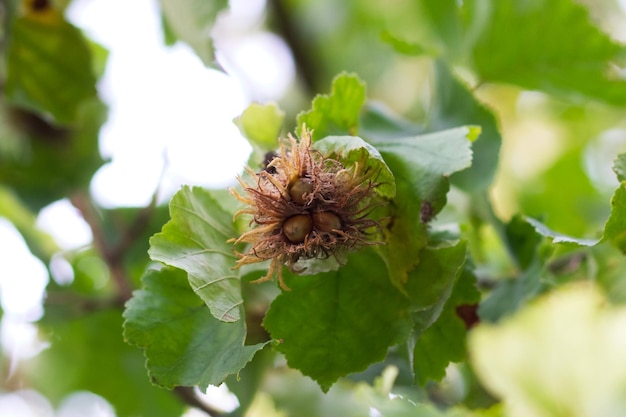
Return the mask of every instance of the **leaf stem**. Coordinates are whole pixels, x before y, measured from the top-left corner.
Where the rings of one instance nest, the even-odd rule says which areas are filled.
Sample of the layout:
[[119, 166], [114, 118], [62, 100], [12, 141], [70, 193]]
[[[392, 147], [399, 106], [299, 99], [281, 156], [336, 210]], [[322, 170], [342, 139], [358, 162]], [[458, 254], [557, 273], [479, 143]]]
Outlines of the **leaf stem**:
[[[124, 302], [132, 297], [132, 288], [129, 277], [127, 275], [123, 263], [123, 252], [116, 248], [110, 246], [106, 239], [99, 213], [87, 192], [79, 192], [70, 196], [71, 203], [78, 209], [90, 228], [93, 236], [93, 243], [96, 249], [108, 265], [114, 283], [116, 287], [116, 292], [119, 299]], [[125, 249], [126, 241], [131, 239], [133, 236], [127, 236], [120, 241], [125, 245], [119, 245]]]
[[506, 226], [499, 217], [498, 218], [494, 211], [488, 195], [487, 191], [483, 191], [472, 198], [472, 204], [473, 210], [478, 216], [482, 220], [492, 226], [497, 235], [502, 243], [506, 253], [511, 263], [517, 272], [521, 270], [520, 265], [506, 232]]

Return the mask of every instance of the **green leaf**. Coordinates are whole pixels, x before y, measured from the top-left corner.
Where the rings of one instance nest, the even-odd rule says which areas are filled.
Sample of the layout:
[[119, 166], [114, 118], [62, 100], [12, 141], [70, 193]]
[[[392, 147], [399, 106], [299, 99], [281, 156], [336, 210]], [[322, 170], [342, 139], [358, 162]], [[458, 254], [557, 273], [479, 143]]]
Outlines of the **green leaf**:
[[431, 134], [393, 139], [370, 139], [374, 146], [378, 149], [393, 173], [396, 183], [396, 197], [392, 203], [390, 216], [394, 219], [387, 237], [387, 244], [380, 248], [388, 265], [390, 280], [401, 289], [408, 279], [407, 274], [419, 263], [419, 251], [426, 246], [427, 238], [427, 224], [445, 205], [449, 184], [448, 177], [453, 173], [469, 167], [471, 163], [472, 155], [469, 141], [476, 138], [479, 129], [471, 127], [461, 127]]
[[481, 126], [480, 138], [473, 145], [473, 162], [471, 167], [453, 175], [451, 180], [454, 184], [467, 191], [485, 190], [491, 185], [497, 169], [502, 139], [497, 124], [495, 116], [490, 110], [477, 100], [467, 86], [455, 77], [447, 66], [442, 61], [437, 61], [435, 66], [436, 82], [436, 91], [431, 116], [432, 123], [431, 130], [436, 131], [471, 124]]
[[392, 173], [377, 149], [359, 137], [351, 136], [328, 136], [315, 143], [313, 147], [327, 157], [335, 156], [339, 160], [346, 166], [350, 166], [355, 163], [359, 163], [363, 172], [370, 169], [378, 173], [375, 179], [375, 181], [381, 184], [375, 190], [384, 197], [391, 198], [395, 197], [395, 182]]
[[395, 36], [390, 32], [390, 31], [386, 30], [381, 33], [381, 40], [389, 44], [398, 52], [405, 55], [416, 56], [426, 54], [430, 55], [434, 55], [437, 53], [434, 51], [429, 51], [428, 49], [417, 43], [408, 41]]
[[538, 248], [542, 240], [542, 235], [522, 216], [516, 215], [506, 225], [504, 229], [506, 240], [510, 248], [512, 257], [513, 255], [517, 263], [522, 270], [526, 270], [538, 254]]
[[496, 325], [482, 324], [473, 329], [469, 337], [469, 349], [472, 365], [480, 379], [492, 393], [502, 398], [506, 407], [506, 415], [517, 416], [567, 416], [576, 417], [606, 415], [619, 415], [626, 407], [626, 399], [623, 394], [623, 388], [626, 384], [626, 352], [623, 336], [626, 331], [626, 312], [624, 308], [611, 308], [596, 288], [587, 283], [574, 285], [557, 290], [521, 310], [514, 316]]
[[525, 221], [532, 225], [537, 233], [543, 236], [551, 239], [553, 243], [565, 243], [574, 244], [580, 246], [593, 246], [599, 243], [600, 239], [587, 239], [577, 238], [565, 235], [554, 231], [549, 228], [545, 225], [539, 221], [530, 217], [525, 217]]
[[8, 110], [5, 118], [11, 129], [9, 134], [24, 145], [25, 150], [15, 157], [3, 159], [0, 154], [0, 182], [12, 186], [24, 202], [33, 209], [37, 210], [54, 201], [64, 198], [77, 191], [88, 189], [92, 177], [98, 168], [104, 164], [99, 152], [98, 141], [100, 127], [106, 119], [107, 108], [100, 100], [95, 98], [81, 102], [71, 126], [59, 127], [50, 124], [33, 112], [16, 109]]
[[418, 338], [413, 349], [413, 367], [416, 382], [422, 386], [429, 380], [441, 380], [449, 363], [462, 361], [465, 356], [465, 346], [466, 326], [455, 310], [461, 305], [478, 303], [480, 296], [475, 286], [476, 279], [470, 271], [462, 268], [465, 261], [466, 247], [464, 243], [458, 242], [453, 246], [434, 248], [428, 248], [420, 255], [421, 261], [416, 270], [422, 279], [417, 280], [421, 284], [418, 288], [412, 281], [416, 272], [412, 272], [408, 286], [412, 288], [412, 293], [423, 297], [423, 293], [431, 291], [431, 287], [439, 287], [438, 292], [431, 297], [434, 301], [432, 306], [413, 316], [418, 319], [414, 328]]
[[16, 105], [41, 113], [51, 115], [57, 123], [68, 124], [75, 121], [80, 105], [85, 101], [96, 96], [96, 79], [92, 71], [91, 54], [89, 46], [80, 31], [59, 16], [51, 19], [38, 19], [30, 15], [26, 15], [15, 20], [12, 26], [12, 33], [7, 56], [7, 75], [5, 87], [6, 96]]
[[211, 37], [211, 32], [218, 14], [228, 6], [228, 0], [215, 0], [211, 1], [199, 0], [159, 0], [165, 24], [165, 36], [167, 41], [170, 42], [176, 37], [180, 40], [188, 44], [195, 52], [205, 65], [210, 66], [214, 63], [213, 44]]
[[307, 128], [314, 130], [312, 138], [315, 141], [330, 135], [356, 135], [358, 129], [359, 113], [366, 100], [365, 84], [354, 74], [341, 73], [333, 81], [330, 95], [317, 95], [312, 102], [312, 110], [300, 113], [297, 118], [298, 127], [306, 124]]
[[545, 284], [542, 279], [543, 265], [536, 257], [524, 272], [519, 277], [503, 280], [498, 283], [496, 287], [480, 305], [478, 312], [480, 319], [486, 321], [495, 322], [499, 321], [502, 317], [512, 314], [539, 294], [545, 290]]
[[64, 315], [62, 320], [53, 320], [59, 308], [66, 309], [65, 305], [59, 306], [48, 303], [46, 307], [46, 316], [38, 324], [41, 337], [51, 345], [25, 364], [20, 370], [21, 377], [29, 387], [35, 389], [57, 405], [71, 393], [88, 390], [103, 397], [113, 405], [118, 417], [141, 416], [167, 417], [182, 414], [184, 406], [174, 395], [151, 384], [146, 376], [145, 361], [140, 351], [124, 342], [120, 331], [122, 326], [121, 312], [117, 309], [109, 309], [102, 311], [81, 311], [77, 302], [70, 307], [79, 309], [77, 318]]
[[[531, 215], [535, 217], [540, 215], [547, 227], [566, 235], [575, 236], [587, 236], [596, 237], [598, 231], [604, 224], [609, 214], [606, 198], [592, 182], [589, 177], [584, 166], [585, 148], [581, 146], [574, 146], [567, 149], [548, 169], [543, 171], [530, 183], [519, 189], [518, 196], [520, 211]], [[580, 239], [579, 243], [584, 245], [593, 243], [593, 239]], [[563, 235], [563, 240], [567, 241], [568, 237]]]
[[625, 49], [608, 36], [592, 25], [585, 7], [570, 0], [530, 0], [522, 2], [511, 0], [495, 1], [487, 3], [481, 0], [464, 1], [465, 14], [469, 25], [473, 24], [481, 28], [472, 51], [472, 62], [482, 82], [503, 82], [518, 85], [526, 89], [540, 90], [568, 98], [577, 98], [581, 95], [619, 105], [626, 105], [626, 82], [615, 75], [610, 75], [610, 66]]
[[621, 182], [626, 181], [626, 154], [620, 154], [614, 163], [613, 169], [617, 176], [619, 182], [620, 181]]
[[337, 271], [323, 273], [313, 276], [300, 276], [288, 277], [287, 284], [292, 290], [281, 294], [273, 301], [264, 321], [264, 326], [275, 340], [281, 341], [275, 348], [285, 354], [289, 365], [314, 379], [325, 392], [340, 377], [363, 370], [371, 363], [384, 359], [388, 348], [406, 337], [409, 329], [409, 323], [407, 311], [408, 301], [387, 279], [384, 262], [370, 249], [351, 254], [347, 264]]
[[365, 138], [368, 142], [379, 141], [394, 138], [413, 136], [423, 133], [424, 129], [404, 119], [382, 104], [377, 102], [367, 102], [361, 113], [359, 133], [361, 137]]
[[143, 280], [144, 288], [136, 291], [133, 298], [129, 301], [125, 312], [124, 337], [130, 343], [144, 349], [147, 360], [147, 367], [153, 382], [159, 385], [170, 389], [176, 386], [198, 386], [205, 390], [209, 384], [220, 385], [228, 375], [235, 374], [244, 367], [264, 344], [245, 346], [246, 329], [243, 320], [232, 323], [224, 322], [213, 317], [202, 301], [189, 286], [184, 272], [173, 268], [168, 268], [158, 271], [152, 270], [147, 272]]
[[0, 185], [0, 217], [4, 218], [10, 221], [20, 233], [28, 246], [29, 250], [46, 264], [50, 261], [51, 257], [60, 250], [57, 244], [52, 237], [39, 229], [36, 224], [37, 219], [34, 213], [28, 209], [12, 190], [4, 185]]
[[623, 180], [615, 192], [611, 199], [611, 213], [604, 227], [604, 235], [602, 239], [604, 241], [609, 241], [623, 253], [626, 254], [626, 180]]
[[205, 302], [215, 317], [226, 322], [239, 321], [242, 302], [239, 277], [232, 269], [237, 259], [227, 241], [235, 236], [231, 214], [224, 210], [210, 192], [202, 188], [185, 186], [175, 194], [170, 202], [170, 212], [171, 220], [164, 226], [162, 232], [151, 237], [149, 254], [152, 259], [187, 271], [191, 287]]
[[269, 104], [251, 103], [244, 111], [241, 115], [235, 119], [235, 123], [238, 127], [242, 135], [246, 137], [252, 146], [258, 148], [263, 151], [268, 151], [276, 149], [278, 143], [278, 139], [285, 115], [285, 113], [274, 103]]

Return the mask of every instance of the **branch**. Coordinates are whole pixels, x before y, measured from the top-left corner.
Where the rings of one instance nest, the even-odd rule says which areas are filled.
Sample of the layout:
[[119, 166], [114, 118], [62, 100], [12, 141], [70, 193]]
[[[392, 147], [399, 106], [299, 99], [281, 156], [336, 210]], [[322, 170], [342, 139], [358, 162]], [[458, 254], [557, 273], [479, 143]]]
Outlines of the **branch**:
[[80, 192], [70, 196], [71, 203], [78, 209], [90, 228], [93, 236], [94, 245], [107, 264], [110, 270], [112, 278], [116, 287], [116, 292], [119, 299], [124, 302], [132, 297], [132, 289], [129, 278], [126, 273], [120, 253], [112, 249], [107, 242], [97, 210], [87, 192]]
[[296, 24], [292, 21], [291, 17], [283, 0], [268, 0], [268, 9], [272, 10], [275, 21], [276, 31], [285, 41], [291, 50], [297, 71], [303, 81], [307, 91], [312, 96], [318, 91], [317, 84], [317, 79], [316, 66], [314, 60], [310, 52], [312, 48], [307, 43], [298, 29]]
[[219, 417], [225, 414], [222, 411], [218, 410], [203, 402], [199, 399], [192, 387], [180, 386], [176, 386], [173, 391], [183, 402], [189, 405], [199, 409], [210, 415], [212, 417]]

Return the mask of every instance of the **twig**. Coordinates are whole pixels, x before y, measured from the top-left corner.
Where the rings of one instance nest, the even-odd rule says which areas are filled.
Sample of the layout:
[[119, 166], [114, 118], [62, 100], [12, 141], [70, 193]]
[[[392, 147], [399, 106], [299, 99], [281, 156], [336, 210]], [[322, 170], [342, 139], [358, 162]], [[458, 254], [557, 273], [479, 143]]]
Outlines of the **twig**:
[[89, 195], [85, 192], [80, 192], [70, 196], [71, 203], [78, 209], [90, 228], [92, 233], [95, 247], [101, 255], [109, 267], [113, 281], [116, 287], [116, 292], [120, 301], [125, 301], [131, 298], [132, 294], [132, 288], [123, 264], [121, 253], [112, 249], [106, 240], [99, 215]]
[[184, 386], [179, 386], [174, 389], [174, 393], [184, 402], [189, 405], [199, 409], [210, 415], [212, 417], [219, 417], [224, 414], [222, 411], [218, 410], [203, 402], [198, 398], [193, 388]]
[[300, 75], [309, 95], [313, 95], [318, 91], [317, 86], [316, 66], [313, 58], [310, 53], [312, 48], [306, 44], [301, 33], [293, 22], [285, 4], [282, 0], [270, 0], [268, 3], [268, 9], [272, 11], [275, 22], [275, 28], [288, 45], [292, 52], [298, 74]]

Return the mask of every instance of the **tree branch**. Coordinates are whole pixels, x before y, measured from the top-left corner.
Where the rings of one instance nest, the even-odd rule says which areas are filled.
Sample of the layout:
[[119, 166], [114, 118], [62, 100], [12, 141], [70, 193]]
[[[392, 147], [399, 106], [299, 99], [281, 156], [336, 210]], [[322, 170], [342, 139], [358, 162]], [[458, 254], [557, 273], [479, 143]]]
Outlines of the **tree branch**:
[[113, 281], [116, 287], [116, 292], [119, 299], [124, 302], [132, 297], [132, 288], [123, 264], [123, 257], [108, 244], [102, 226], [100, 217], [89, 195], [85, 192], [80, 192], [70, 196], [71, 203], [78, 209], [90, 228], [93, 236], [94, 245], [109, 267]]
[[268, 0], [268, 7], [273, 13], [275, 28], [277, 32], [285, 41], [291, 50], [295, 63], [297, 73], [301, 78], [306, 88], [308, 94], [312, 96], [319, 91], [317, 83], [317, 77], [315, 61], [310, 52], [311, 48], [306, 42], [291, 17], [283, 0]]
[[174, 388], [173, 392], [185, 403], [201, 410], [208, 414], [212, 417], [219, 417], [225, 414], [222, 411], [218, 410], [203, 402], [198, 398], [193, 388], [184, 386], [179, 386]]

